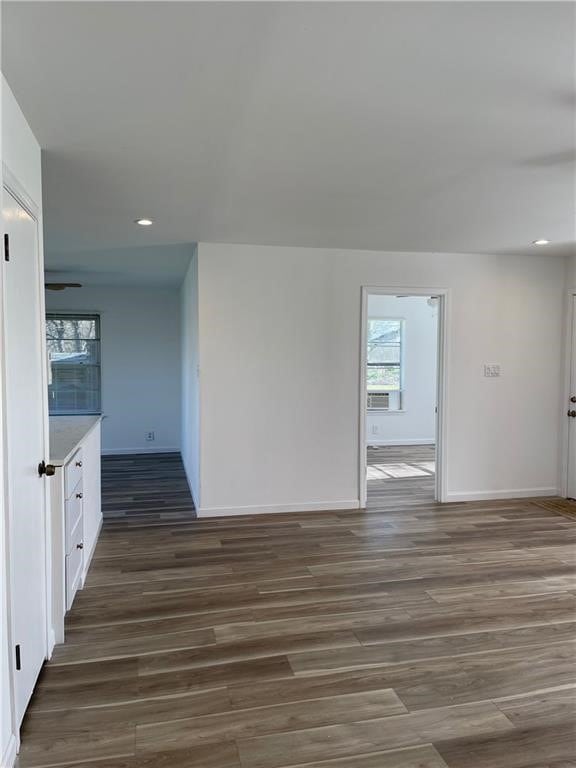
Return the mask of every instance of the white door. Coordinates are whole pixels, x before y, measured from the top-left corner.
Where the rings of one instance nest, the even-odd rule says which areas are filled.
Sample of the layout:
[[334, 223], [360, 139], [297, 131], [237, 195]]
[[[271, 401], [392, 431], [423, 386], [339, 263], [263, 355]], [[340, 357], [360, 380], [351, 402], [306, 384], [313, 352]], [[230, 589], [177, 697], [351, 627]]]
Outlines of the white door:
[[569, 442], [567, 496], [570, 498], [576, 498], [576, 296], [572, 296], [572, 331], [571, 354], [571, 367], [569, 401], [566, 406], [569, 422]]
[[44, 389], [41, 286], [38, 233], [37, 223], [8, 191], [4, 190], [2, 205], [4, 238], [2, 258], [4, 278], [5, 366], [7, 451], [7, 472], [9, 496], [9, 535], [12, 599], [13, 655], [17, 722], [21, 722], [46, 654], [46, 580], [45, 479], [38, 474], [38, 463], [45, 458], [45, 396]]

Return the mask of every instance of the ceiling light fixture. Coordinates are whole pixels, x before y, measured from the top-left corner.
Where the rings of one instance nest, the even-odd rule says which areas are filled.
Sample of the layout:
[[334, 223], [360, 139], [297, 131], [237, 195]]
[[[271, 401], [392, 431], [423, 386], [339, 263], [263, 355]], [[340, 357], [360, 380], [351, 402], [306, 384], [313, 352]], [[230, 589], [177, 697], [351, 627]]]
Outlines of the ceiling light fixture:
[[540, 246], [547, 245], [551, 242], [547, 239], [536, 239], [538, 240], [534, 240], [532, 244]]
[[153, 220], [152, 220], [148, 218], [141, 218], [136, 220], [135, 219], [135, 223], [141, 226], [148, 227], [146, 226], [150, 226], [153, 224]]

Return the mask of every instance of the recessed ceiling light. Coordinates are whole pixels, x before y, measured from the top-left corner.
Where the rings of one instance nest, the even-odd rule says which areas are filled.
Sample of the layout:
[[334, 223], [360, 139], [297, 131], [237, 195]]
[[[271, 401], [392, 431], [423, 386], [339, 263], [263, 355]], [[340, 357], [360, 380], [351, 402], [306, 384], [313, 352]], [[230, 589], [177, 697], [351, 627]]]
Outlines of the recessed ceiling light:
[[153, 224], [153, 220], [152, 220], [148, 218], [142, 218], [135, 220], [135, 224], [136, 223], [141, 226], [148, 227], [146, 226], [150, 226]]
[[538, 239], [534, 241], [533, 240], [533, 245], [541, 245], [539, 246], [546, 245], [547, 245], [551, 242], [547, 239]]

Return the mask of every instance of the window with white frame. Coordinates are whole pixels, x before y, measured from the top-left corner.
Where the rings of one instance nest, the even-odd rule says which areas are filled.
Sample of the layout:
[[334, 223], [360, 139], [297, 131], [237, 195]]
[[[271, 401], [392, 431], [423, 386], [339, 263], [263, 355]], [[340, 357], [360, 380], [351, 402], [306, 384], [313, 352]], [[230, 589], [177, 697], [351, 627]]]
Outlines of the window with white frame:
[[386, 318], [368, 318], [367, 331], [367, 407], [372, 410], [402, 410], [402, 401], [403, 372], [402, 367], [403, 320]]
[[100, 320], [99, 315], [47, 314], [46, 320], [47, 340], [47, 348], [51, 370], [49, 388], [49, 411], [51, 415], [101, 414], [100, 331]]

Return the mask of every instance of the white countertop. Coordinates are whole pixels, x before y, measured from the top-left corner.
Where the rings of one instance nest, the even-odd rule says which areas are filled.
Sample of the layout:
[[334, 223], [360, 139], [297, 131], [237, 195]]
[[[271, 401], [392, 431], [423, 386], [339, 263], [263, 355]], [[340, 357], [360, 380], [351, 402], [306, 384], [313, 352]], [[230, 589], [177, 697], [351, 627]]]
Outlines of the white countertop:
[[62, 466], [68, 461], [84, 438], [103, 418], [99, 415], [89, 416], [49, 416], [49, 423], [50, 463], [57, 466]]

